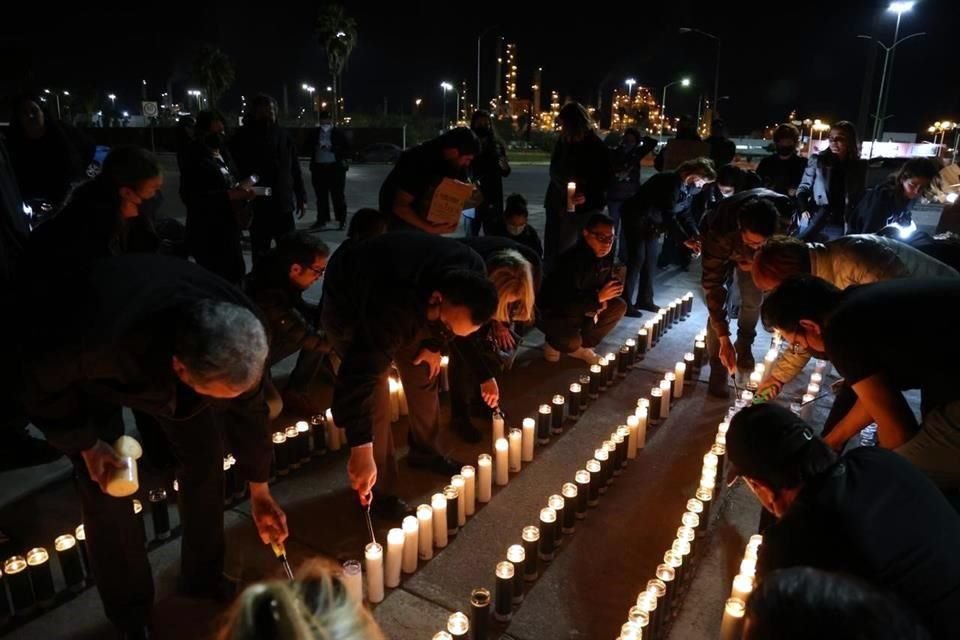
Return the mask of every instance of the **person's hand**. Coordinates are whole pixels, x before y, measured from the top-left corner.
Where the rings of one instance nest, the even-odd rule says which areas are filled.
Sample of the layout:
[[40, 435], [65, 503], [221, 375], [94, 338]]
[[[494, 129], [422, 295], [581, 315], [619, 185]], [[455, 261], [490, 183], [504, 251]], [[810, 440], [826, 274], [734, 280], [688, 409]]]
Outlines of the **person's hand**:
[[90, 478], [99, 485], [102, 491], [106, 493], [107, 485], [114, 471], [126, 468], [124, 461], [119, 457], [111, 446], [102, 440], [98, 440], [92, 447], [81, 452], [81, 456], [85, 462]]
[[727, 369], [730, 374], [735, 374], [737, 363], [737, 357], [735, 349], [728, 335], [719, 338], [719, 358], [724, 367]]
[[773, 377], [769, 377], [761, 382], [755, 395], [755, 402], [757, 398], [762, 402], [766, 402], [771, 401], [777, 397], [781, 392], [783, 387], [783, 383]]
[[495, 378], [491, 378], [481, 383], [480, 388], [481, 396], [486, 404], [491, 408], [496, 408], [499, 404], [500, 393], [498, 384]]
[[809, 211], [805, 211], [800, 214], [800, 219], [801, 223], [806, 224], [808, 224], [810, 220], [811, 216], [811, 215]]
[[698, 255], [702, 252], [702, 242], [697, 238], [689, 238], [683, 242], [684, 246], [691, 250], [694, 253]]
[[598, 295], [598, 301], [603, 303], [618, 297], [622, 294], [624, 288], [622, 283], [616, 280], [610, 280], [602, 287]]
[[256, 197], [252, 187], [240, 186], [228, 190], [227, 194], [230, 202], [248, 202], [252, 200]]
[[456, 231], [460, 223], [456, 221], [444, 223], [425, 221], [424, 225], [424, 230], [430, 233], [438, 235], [444, 235], [452, 233]]
[[263, 544], [270, 544], [271, 542], [282, 543], [286, 540], [289, 534], [285, 514], [273, 498], [266, 483], [254, 483], [250, 482], [250, 493], [251, 513]]
[[516, 345], [516, 341], [511, 331], [502, 322], [493, 321], [491, 331], [493, 341], [500, 350], [507, 352], [512, 351]]
[[793, 188], [789, 188], [787, 194], [790, 197], [795, 197], [797, 192], [797, 189]]
[[432, 379], [436, 377], [440, 372], [442, 355], [440, 353], [424, 348], [419, 353], [412, 363], [414, 366], [418, 366], [422, 364], [427, 364], [429, 371], [429, 378]]
[[586, 198], [584, 194], [578, 191], [574, 195], [572, 199], [572, 203], [576, 206], [581, 206], [586, 202]]
[[372, 498], [372, 490], [377, 480], [377, 466], [374, 458], [372, 446], [352, 447], [347, 466], [347, 471], [351, 486], [358, 494], [362, 505], [367, 506]]
[[306, 208], [306, 200], [297, 199], [296, 208], [296, 217], [298, 220], [303, 218], [305, 214]]

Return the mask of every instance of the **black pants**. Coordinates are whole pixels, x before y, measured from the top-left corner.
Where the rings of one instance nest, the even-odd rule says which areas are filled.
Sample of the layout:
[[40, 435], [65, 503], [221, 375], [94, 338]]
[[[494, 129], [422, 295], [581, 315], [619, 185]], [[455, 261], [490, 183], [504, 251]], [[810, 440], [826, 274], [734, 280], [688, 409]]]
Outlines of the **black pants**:
[[254, 203], [254, 214], [250, 229], [252, 256], [255, 265], [269, 251], [274, 241], [295, 230], [295, 224], [293, 211], [289, 209], [283, 210], [278, 209], [278, 204], [270, 198], [258, 198]]
[[[223, 571], [225, 547], [223, 525], [223, 447], [214, 412], [207, 407], [191, 418], [182, 420], [155, 420], [165, 435], [178, 461], [179, 510], [182, 527], [181, 560], [181, 584], [194, 591], [212, 591], [219, 583]], [[92, 570], [107, 617], [119, 628], [131, 628], [147, 624], [152, 606], [154, 591], [150, 565], [133, 512], [131, 499], [108, 497], [90, 477], [82, 457], [73, 456]], [[102, 439], [111, 442], [124, 432], [119, 409], [114, 420], [102, 433]], [[144, 492], [151, 487], [140, 487]]]
[[620, 258], [627, 268], [626, 279], [623, 296], [629, 308], [642, 307], [651, 308], [654, 303], [653, 274], [656, 268], [658, 244], [658, 235], [651, 233], [641, 233], [624, 231], [620, 251]]
[[615, 298], [607, 302], [607, 307], [599, 313], [595, 323], [592, 317], [576, 317], [560, 313], [542, 312], [539, 324], [540, 329], [544, 332], [547, 343], [561, 353], [570, 353], [582, 347], [591, 348], [599, 344], [617, 325], [626, 312], [627, 306], [623, 299]]
[[[449, 371], [451, 415], [452, 420], [469, 419], [471, 408], [486, 406], [480, 395], [479, 386], [489, 378], [484, 372], [491, 371], [496, 376], [502, 373], [503, 365], [494, 345], [486, 338], [486, 334], [482, 329], [483, 336], [474, 335], [463, 338], [456, 338], [451, 344]], [[482, 359], [480, 363], [469, 361], [478, 357]]]
[[338, 222], [345, 223], [347, 216], [347, 205], [345, 197], [345, 180], [346, 172], [341, 165], [334, 163], [322, 164], [310, 163], [311, 177], [316, 196], [317, 208], [317, 222], [325, 223], [330, 221], [330, 201], [332, 200], [335, 217]]

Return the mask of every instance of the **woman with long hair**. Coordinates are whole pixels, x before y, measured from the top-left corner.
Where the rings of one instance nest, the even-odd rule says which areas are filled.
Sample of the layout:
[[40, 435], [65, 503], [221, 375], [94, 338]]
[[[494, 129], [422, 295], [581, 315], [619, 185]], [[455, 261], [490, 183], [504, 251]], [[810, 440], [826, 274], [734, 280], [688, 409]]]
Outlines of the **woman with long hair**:
[[848, 231], [850, 233], [876, 233], [886, 226], [892, 224], [910, 226], [912, 219], [912, 210], [917, 201], [928, 194], [936, 186], [941, 168], [939, 161], [929, 158], [913, 158], [904, 163], [899, 170], [885, 181], [867, 191], [854, 213]]

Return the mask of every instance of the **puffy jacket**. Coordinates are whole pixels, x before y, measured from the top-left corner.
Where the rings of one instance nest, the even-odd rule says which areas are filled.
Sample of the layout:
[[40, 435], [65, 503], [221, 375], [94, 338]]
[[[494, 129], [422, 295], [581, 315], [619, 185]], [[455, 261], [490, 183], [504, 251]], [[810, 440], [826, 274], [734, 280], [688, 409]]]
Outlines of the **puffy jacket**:
[[[960, 274], [951, 267], [902, 242], [872, 235], [849, 235], [824, 243], [809, 243], [811, 274], [827, 281], [843, 290], [851, 286], [901, 278], [934, 278], [938, 277], [957, 278]], [[807, 352], [795, 353], [788, 350], [775, 362], [771, 370], [771, 376], [781, 383], [787, 383], [800, 373], [811, 357]]]

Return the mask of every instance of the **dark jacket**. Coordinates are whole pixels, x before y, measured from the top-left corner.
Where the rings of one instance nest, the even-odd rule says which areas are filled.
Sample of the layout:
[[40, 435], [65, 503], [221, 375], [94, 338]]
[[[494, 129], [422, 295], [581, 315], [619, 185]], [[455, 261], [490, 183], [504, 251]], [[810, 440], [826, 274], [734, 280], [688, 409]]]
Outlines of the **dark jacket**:
[[428, 301], [439, 279], [452, 270], [466, 270], [485, 274], [485, 263], [473, 250], [455, 240], [423, 233], [395, 232], [350, 245], [346, 250], [340, 249], [331, 257], [323, 284], [322, 325], [334, 345], [347, 344], [334, 391], [332, 410], [337, 423], [345, 428], [350, 446], [371, 442], [373, 393], [378, 381], [387, 372], [398, 349], [419, 341], [419, 347], [440, 351], [447, 338], [441, 327], [428, 323], [426, 317]]
[[403, 191], [412, 195], [414, 199], [412, 206], [422, 218], [426, 218], [429, 201], [434, 189], [445, 178], [467, 180], [466, 172], [450, 165], [444, 158], [442, 145], [437, 138], [408, 149], [403, 152], [381, 186], [379, 197], [380, 210], [389, 216], [391, 226], [417, 231], [412, 226], [408, 225], [393, 213], [393, 202], [398, 191]]
[[545, 197], [544, 205], [548, 214], [567, 213], [567, 185], [571, 182], [576, 183], [577, 191], [585, 196], [586, 201], [575, 209], [577, 213], [602, 211], [606, 205], [606, 193], [613, 175], [609, 150], [594, 133], [590, 132], [581, 142], [569, 143], [559, 139], [551, 157], [550, 168], [550, 180]]
[[288, 273], [268, 259], [250, 273], [245, 282], [245, 291], [259, 309], [270, 337], [270, 353], [268, 363], [270, 367], [303, 348], [309, 337], [316, 336], [316, 326], [318, 319], [318, 307], [307, 302], [302, 297], [303, 291], [292, 284], [289, 279]]
[[[224, 301], [255, 310], [248, 298], [224, 280], [189, 262], [158, 256], [124, 256], [102, 261], [87, 274], [74, 279], [64, 296], [44, 297], [39, 303], [27, 306], [21, 332], [27, 407], [34, 422], [53, 445], [65, 453], [73, 455], [92, 446], [105, 430], [104, 422], [122, 406], [161, 418], [174, 420], [187, 418], [207, 407], [229, 415], [221, 424], [247, 480], [263, 483], [268, 478], [272, 450], [263, 393], [259, 387], [229, 402], [202, 397], [180, 383], [171, 366], [181, 309], [200, 300]], [[70, 309], [70, 322], [63, 322], [62, 309]]]
[[790, 198], [772, 191], [760, 188], [743, 191], [721, 201], [715, 209], [706, 213], [701, 225], [702, 255], [702, 283], [711, 324], [721, 338], [730, 334], [726, 315], [727, 283], [729, 277], [738, 264], [752, 261], [754, 251], [743, 244], [738, 219], [740, 208], [757, 199], [769, 200], [776, 206], [780, 215], [780, 230], [787, 229], [793, 212]]
[[0, 295], [5, 301], [14, 272], [27, 240], [27, 227], [21, 199], [8, 153], [0, 136]]
[[613, 180], [608, 190], [608, 201], [623, 201], [634, 195], [639, 187], [641, 180], [642, 161], [658, 144], [657, 140], [646, 135], [639, 142], [629, 150], [622, 144], [612, 151], [612, 156], [611, 160], [613, 172]]
[[709, 156], [717, 168], [732, 163], [736, 155], [736, 146], [734, 142], [725, 136], [721, 135], [710, 135], [705, 141], [710, 146]]
[[258, 186], [272, 187], [271, 201], [279, 212], [293, 211], [295, 203], [306, 202], [306, 192], [295, 145], [283, 128], [271, 123], [252, 122], [240, 128], [236, 133], [229, 147], [238, 171], [238, 179], [242, 180], [252, 175], [259, 176]]
[[506, 150], [502, 142], [491, 134], [478, 137], [480, 144], [480, 152], [474, 159], [471, 165], [471, 173], [479, 184], [479, 189], [483, 196], [483, 201], [478, 208], [483, 219], [487, 221], [496, 221], [503, 215], [503, 179], [511, 174], [511, 169], [507, 161]]
[[[724, 201], [724, 197], [721, 193], [717, 182], [713, 182], [706, 185], [698, 193], [693, 196], [690, 212], [690, 217], [699, 224], [706, 215]], [[747, 170], [738, 170], [736, 176], [734, 187], [735, 194], [744, 191], [761, 187], [761, 180], [755, 172]]]
[[880, 184], [866, 191], [849, 220], [848, 233], [875, 233], [884, 227], [895, 222], [899, 224], [908, 225], [912, 220], [912, 209], [917, 201], [906, 198], [900, 185], [895, 179]]
[[806, 165], [806, 160], [795, 153], [787, 158], [782, 158], [775, 153], [762, 158], [755, 171], [761, 178], [763, 187], [789, 196], [792, 189], [795, 193], [802, 179]]
[[852, 158], [844, 163], [845, 177], [843, 188], [844, 202], [830, 202], [831, 176], [838, 161], [837, 156], [828, 150], [818, 154], [812, 154], [809, 159], [796, 194], [799, 212], [813, 212], [821, 208], [829, 208], [845, 222], [849, 222], [849, 217], [855, 209], [865, 190], [867, 164], [865, 160]]
[[[335, 161], [342, 169], [346, 170], [351, 156], [351, 146], [349, 138], [341, 128], [334, 126], [331, 131], [331, 150], [335, 156]], [[310, 158], [311, 170], [313, 170], [315, 163], [314, 159], [321, 132], [320, 127], [316, 127], [306, 136], [306, 147], [303, 149], [304, 155]]]
[[637, 193], [624, 203], [621, 216], [624, 233], [628, 239], [651, 237], [669, 231], [676, 231], [682, 239], [698, 234], [696, 221], [692, 218], [691, 205], [695, 193], [684, 187], [679, 174], [673, 171], [665, 171], [654, 175], [641, 185]]
[[92, 161], [94, 153], [93, 144], [72, 127], [61, 122], [48, 120], [42, 137], [36, 140], [27, 138], [16, 126], [12, 128], [7, 142], [23, 200], [45, 199], [57, 206], [65, 199], [72, 185], [85, 179], [87, 166]]
[[221, 151], [221, 160], [214, 157], [210, 149], [200, 142], [192, 142], [184, 152], [181, 162], [180, 196], [187, 209], [187, 225], [188, 242], [204, 242], [211, 236], [226, 234], [236, 235], [239, 231], [235, 209], [228, 197], [228, 191], [238, 183], [237, 170], [227, 149]]
[[494, 224], [485, 232], [490, 236], [505, 238], [525, 246], [538, 256], [542, 261], [543, 253], [543, 246], [539, 235], [536, 230], [529, 224], [525, 226], [523, 231], [518, 235], [512, 235], [507, 231], [506, 224], [502, 219]]
[[545, 314], [579, 320], [600, 310], [601, 304], [598, 299], [598, 295], [603, 286], [610, 280], [613, 272], [614, 260], [612, 253], [602, 258], [597, 258], [592, 250], [581, 238], [576, 244], [559, 255], [551, 271], [546, 274], [538, 300], [538, 306]]

